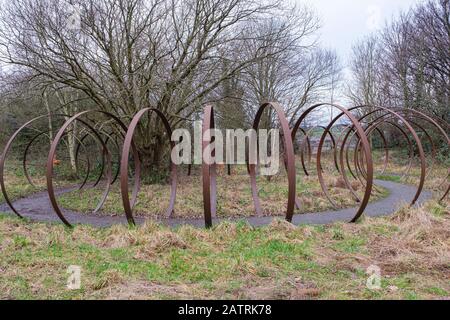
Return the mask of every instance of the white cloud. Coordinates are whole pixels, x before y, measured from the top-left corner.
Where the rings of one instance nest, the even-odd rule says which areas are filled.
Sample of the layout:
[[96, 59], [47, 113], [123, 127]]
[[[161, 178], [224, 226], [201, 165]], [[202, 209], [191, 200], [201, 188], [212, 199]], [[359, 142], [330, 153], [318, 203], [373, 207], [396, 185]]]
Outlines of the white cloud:
[[345, 60], [350, 56], [352, 45], [359, 39], [382, 27], [385, 23], [401, 12], [408, 9], [421, 0], [361, 0], [357, 1], [353, 0], [294, 0], [294, 3], [310, 5], [318, 13], [322, 20], [323, 27], [321, 31], [321, 39], [324, 46], [336, 49], [341, 57]]
[[[387, 21], [391, 21], [393, 17], [398, 16], [400, 12], [405, 11], [417, 3], [425, 0], [318, 0], [291, 0], [295, 3], [304, 5], [305, 4], [313, 8], [320, 17], [322, 22], [321, 37], [320, 39], [323, 46], [336, 50], [344, 66], [344, 78], [349, 79], [351, 75], [348, 65], [352, 50], [352, 46], [359, 40], [383, 27]], [[342, 102], [345, 98], [342, 93], [338, 94], [337, 100]]]

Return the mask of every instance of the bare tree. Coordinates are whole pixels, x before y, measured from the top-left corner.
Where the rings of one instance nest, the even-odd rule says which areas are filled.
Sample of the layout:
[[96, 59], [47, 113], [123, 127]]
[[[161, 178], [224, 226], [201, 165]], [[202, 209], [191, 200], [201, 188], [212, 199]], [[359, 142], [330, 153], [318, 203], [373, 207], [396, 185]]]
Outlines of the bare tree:
[[348, 95], [355, 105], [374, 105], [378, 104], [380, 95], [378, 91], [378, 88], [380, 73], [379, 67], [382, 55], [382, 51], [380, 50], [379, 41], [376, 36], [371, 36], [356, 44], [353, 48], [353, 55], [351, 65], [351, 69], [353, 76], [353, 81], [349, 86]]
[[[0, 60], [29, 70], [45, 84], [57, 85], [60, 91], [65, 87], [77, 90], [91, 99], [98, 109], [112, 112], [127, 120], [143, 107], [152, 106], [164, 112], [173, 126], [177, 126], [197, 112], [201, 104], [217, 96], [216, 92], [222, 83], [249, 66], [277, 53], [265, 49], [273, 44], [267, 38], [279, 39], [284, 37], [286, 25], [278, 25], [257, 36], [252, 32], [255, 26], [274, 16], [285, 14], [288, 10], [276, 1], [228, 0], [151, 0], [82, 0], [72, 1], [73, 7], [61, 0], [20, 0], [7, 3], [0, 17]], [[136, 141], [145, 166], [160, 163], [164, 139], [163, 129], [156, 117], [140, 123], [136, 136]], [[256, 46], [252, 55], [242, 54], [238, 49], [248, 42]], [[70, 18], [79, 13], [80, 29], [68, 28]]]
[[[281, 19], [273, 19], [255, 29], [254, 34], [266, 34], [268, 30], [275, 28], [279, 25], [286, 25], [284, 37], [278, 39], [272, 38], [266, 40], [271, 45], [266, 45], [267, 58], [249, 66], [242, 73], [242, 83], [244, 91], [245, 108], [252, 117], [256, 111], [255, 102], [259, 104], [266, 101], [279, 101], [285, 108], [286, 112], [292, 123], [299, 115], [301, 110], [307, 105], [322, 98], [331, 85], [333, 76], [338, 79], [337, 75], [340, 71], [339, 63], [336, 53], [330, 50], [325, 50], [319, 47], [316, 38], [316, 32], [320, 27], [320, 22], [313, 12], [305, 7], [298, 7], [292, 14]], [[269, 126], [274, 120], [272, 110], [269, 109], [262, 120], [263, 125]], [[256, 44], [248, 43], [244, 50], [254, 52]], [[279, 52], [274, 53], [275, 49]]]
[[408, 12], [402, 14], [379, 33], [363, 41], [355, 46], [352, 62], [353, 81], [349, 89], [349, 95], [355, 104], [376, 104], [396, 107], [400, 106], [410, 108], [420, 109], [448, 121], [448, 111], [450, 107], [450, 57], [449, 53], [450, 41], [450, 0], [430, 0], [416, 6]]
[[[69, 116], [74, 114], [82, 107], [89, 107], [86, 104], [86, 97], [80, 97], [79, 92], [68, 87], [60, 87], [56, 84], [47, 83], [43, 85], [39, 78], [27, 71], [7, 75], [9, 76], [0, 79], [2, 87], [2, 102], [1, 100], [2, 114], [8, 118], [4, 121], [12, 123], [11, 119], [17, 119], [14, 125], [8, 131], [15, 130], [26, 119], [43, 115], [49, 114], [46, 124], [42, 123], [34, 124], [33, 128], [42, 132], [48, 137], [50, 144], [52, 141], [55, 133], [54, 128], [57, 128], [56, 122], [61, 121], [63, 118], [67, 120]], [[77, 171], [75, 154], [77, 145], [78, 125], [79, 124], [75, 123], [69, 127], [63, 140], [67, 148], [71, 168], [75, 175]], [[55, 117], [51, 115], [66, 115], [63, 117]]]
[[409, 41], [410, 68], [414, 76], [415, 87], [414, 108], [427, 109], [435, 115], [449, 121], [448, 111], [450, 107], [450, 56], [449, 52], [450, 44], [450, 0], [438, 0], [436, 1], [429, 1], [419, 6], [412, 12], [413, 20], [411, 27], [407, 29], [409, 33], [409, 38], [413, 41]]
[[304, 59], [304, 63], [303, 71], [300, 71], [294, 89], [293, 95], [298, 94], [293, 102], [287, 104], [289, 107], [288, 113], [291, 118], [291, 123], [297, 119], [306, 106], [311, 104], [327, 100], [331, 90], [335, 89], [340, 84], [342, 67], [338, 57], [335, 51], [321, 48], [314, 48]]

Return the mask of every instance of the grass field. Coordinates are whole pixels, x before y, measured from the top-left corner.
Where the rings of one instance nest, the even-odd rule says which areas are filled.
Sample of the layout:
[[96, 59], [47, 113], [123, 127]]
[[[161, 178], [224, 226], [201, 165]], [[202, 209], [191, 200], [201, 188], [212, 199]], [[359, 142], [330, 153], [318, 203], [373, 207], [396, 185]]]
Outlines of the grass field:
[[[254, 206], [251, 194], [250, 181], [248, 175], [243, 173], [230, 176], [223, 175], [218, 177], [217, 190], [217, 212], [219, 217], [242, 217], [254, 215]], [[174, 216], [186, 218], [203, 217], [203, 205], [201, 176], [197, 175], [191, 177], [183, 176], [179, 177]], [[269, 181], [264, 177], [257, 178], [261, 204], [265, 215], [284, 215], [288, 193], [287, 180], [284, 175], [274, 177]], [[169, 204], [170, 188], [167, 184], [142, 185], [135, 211], [135, 215], [156, 218], [164, 216]], [[321, 190], [317, 177], [298, 177], [297, 186], [297, 195], [301, 205], [299, 213], [325, 211], [333, 208]], [[62, 195], [59, 201], [63, 207], [88, 213], [92, 211], [100, 199], [103, 191], [100, 187], [94, 190], [87, 189], [81, 192], [76, 191]], [[356, 206], [355, 202], [350, 193], [346, 188], [343, 179], [335, 175], [326, 175], [326, 182], [331, 195], [339, 207], [351, 207]], [[123, 214], [123, 207], [119, 187], [115, 184], [102, 211], [106, 214]], [[388, 195], [387, 191], [382, 188], [373, 191], [372, 202]], [[364, 190], [359, 182], [353, 181], [353, 186], [361, 198]]]
[[[5, 177], [6, 185], [8, 196], [12, 202], [13, 201], [43, 189], [38, 186], [36, 187], [31, 185], [26, 181], [24, 177], [13, 174], [8, 173]], [[2, 193], [0, 191], [0, 203], [4, 203], [4, 198]]]
[[[246, 217], [254, 214], [254, 206], [251, 194], [250, 181], [245, 166], [233, 166], [233, 175], [227, 176], [224, 172], [220, 172], [217, 181], [217, 214], [221, 217]], [[193, 175], [189, 177], [186, 173], [180, 170], [178, 177], [177, 195], [174, 216], [186, 218], [203, 217], [202, 180], [197, 166]], [[297, 195], [302, 207], [297, 213], [317, 212], [334, 209], [321, 190], [314, 168], [314, 162], [309, 169], [311, 176], [304, 176], [299, 159], [297, 163]], [[269, 180], [265, 177], [257, 177], [260, 201], [265, 215], [284, 216], [288, 191], [286, 172], [282, 169], [280, 173]], [[142, 184], [135, 210], [135, 215], [156, 218], [164, 217], [169, 203], [170, 193], [170, 187], [164, 179], [162, 183]], [[25, 177], [20, 163], [12, 161], [6, 171], [6, 184], [9, 196], [14, 200], [34, 192], [46, 189], [45, 173], [41, 167], [37, 169], [30, 166], [30, 173], [36, 187], [29, 185]], [[92, 212], [100, 200], [103, 194], [103, 188], [101, 184], [95, 188], [86, 188], [80, 191], [77, 190], [57, 197], [61, 207], [87, 213]], [[332, 165], [330, 159], [324, 158], [324, 177], [331, 196], [339, 208], [353, 207], [357, 204], [342, 179]], [[123, 215], [123, 209], [119, 187], [117, 182], [112, 188], [107, 200], [100, 214], [111, 215]], [[65, 173], [54, 180], [57, 187], [73, 185], [82, 181], [68, 181], [60, 178], [68, 175], [66, 170], [57, 169]], [[381, 187], [373, 190], [371, 201], [375, 201], [388, 195], [387, 191]], [[364, 190], [360, 181], [352, 180], [351, 184], [361, 198]], [[4, 197], [0, 195], [0, 203]]]
[[[119, 226], [104, 229], [82, 226], [68, 229], [61, 225], [28, 222], [0, 214], [0, 299], [208, 299], [450, 299], [450, 203], [439, 204], [429, 200], [423, 207], [415, 209], [403, 208], [391, 217], [373, 219], [365, 218], [356, 224], [335, 224], [327, 226], [293, 226], [280, 220], [262, 228], [253, 228], [243, 223], [222, 223], [210, 231], [186, 226], [170, 229], [151, 223], [135, 228]], [[223, 175], [218, 179], [219, 215], [244, 217], [253, 214], [253, 207], [247, 175], [235, 173], [231, 178]], [[182, 213], [186, 217], [201, 216], [202, 205], [200, 177], [181, 177], [175, 215]], [[287, 188], [284, 175], [269, 180], [259, 179], [260, 194], [266, 214], [279, 214], [285, 206]], [[136, 210], [138, 215], [157, 216], [163, 213], [168, 201], [168, 185], [152, 184], [143, 187]], [[302, 212], [327, 210], [330, 205], [322, 194], [316, 177], [299, 177], [297, 191], [303, 205]], [[39, 187], [30, 187], [21, 173], [9, 170], [7, 180], [12, 199], [16, 199], [41, 189], [46, 183], [38, 174], [32, 175]], [[92, 208], [101, 191], [87, 190], [85, 192], [65, 195], [59, 199], [64, 206], [87, 212]], [[341, 179], [329, 173], [326, 179], [332, 195], [341, 206], [355, 206]], [[81, 290], [67, 289], [68, 269], [71, 265], [81, 266]], [[387, 173], [376, 178], [405, 183], [401, 176], [389, 174], [404, 171], [404, 163], [394, 161]], [[381, 289], [367, 288], [368, 267], [378, 267], [381, 273]], [[439, 181], [445, 178], [449, 168], [441, 165], [426, 185], [428, 189], [439, 190]], [[104, 212], [122, 212], [118, 189], [114, 188], [105, 208]], [[409, 182], [416, 182], [419, 172], [413, 168]], [[388, 195], [385, 190], [379, 190], [372, 200]], [[352, 184], [361, 193], [361, 184]]]
[[[389, 162], [385, 173], [381, 174], [383, 168], [384, 154], [379, 150], [373, 152], [375, 175], [376, 179], [392, 181], [405, 184], [418, 185], [420, 178], [420, 162], [415, 158], [408, 173], [409, 159], [406, 155], [404, 150], [394, 149], [390, 151]], [[427, 156], [426, 169], [425, 189], [433, 191], [439, 194], [443, 193], [450, 182], [450, 158], [443, 162], [436, 161], [431, 169], [431, 158]]]
[[[103, 230], [80, 225], [72, 230], [59, 225], [32, 223], [0, 215], [0, 298], [5, 299], [102, 299], [106, 298], [119, 299], [141, 298], [146, 299], [214, 298], [263, 299], [436, 299], [450, 298], [450, 215], [448, 203], [444, 206], [429, 201], [425, 207], [413, 210], [405, 208], [390, 218], [366, 219], [357, 224], [336, 224], [328, 226], [307, 226], [295, 227], [280, 220], [265, 228], [253, 228], [243, 223], [218, 225], [212, 231], [183, 227], [172, 230], [151, 223], [137, 228], [119, 226]], [[81, 266], [81, 290], [66, 289], [67, 269], [71, 265]], [[368, 289], [365, 284], [369, 276], [366, 271], [373, 264], [381, 269], [381, 288], [377, 290]]]
[[[5, 184], [9, 198], [12, 201], [16, 200], [36, 192], [46, 190], [46, 184], [45, 171], [41, 160], [40, 166], [39, 170], [31, 166], [29, 168], [29, 174], [33, 182], [34, 186], [29, 183], [26, 178], [24, 172], [21, 161], [16, 160], [14, 161], [7, 161], [4, 174]], [[66, 179], [56, 179], [55, 184], [56, 188], [67, 186], [73, 184], [73, 182]], [[4, 202], [3, 194], [0, 191], [0, 203]]]

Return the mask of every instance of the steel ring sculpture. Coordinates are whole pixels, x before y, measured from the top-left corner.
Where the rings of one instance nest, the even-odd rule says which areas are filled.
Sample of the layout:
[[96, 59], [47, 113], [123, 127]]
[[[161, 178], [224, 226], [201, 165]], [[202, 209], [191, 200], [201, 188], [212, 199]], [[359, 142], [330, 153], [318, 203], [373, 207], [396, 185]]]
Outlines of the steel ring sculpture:
[[[293, 141], [290, 137], [291, 131], [283, 109], [278, 103], [265, 103], [257, 111], [253, 125], [253, 129], [257, 131], [259, 128], [260, 121], [264, 111], [266, 108], [270, 108], [274, 109], [280, 123], [283, 136], [283, 143], [285, 154], [285, 165], [287, 173], [288, 185], [288, 196], [285, 216], [287, 221], [291, 222], [293, 217], [296, 203], [296, 174]], [[263, 215], [259, 197], [256, 179], [256, 164], [249, 163], [249, 171], [251, 182], [252, 194], [257, 216], [261, 216]]]
[[[323, 192], [329, 201], [331, 203], [336, 207], [338, 206], [331, 197], [325, 184], [321, 168], [321, 155], [325, 139], [332, 126], [344, 115], [350, 120], [357, 131], [358, 135], [361, 139], [366, 157], [368, 170], [367, 180], [364, 196], [357, 211], [351, 221], [354, 222], [362, 215], [366, 207], [369, 202], [372, 190], [373, 180], [373, 168], [372, 157], [369, 143], [362, 127], [356, 118], [347, 110], [341, 106], [333, 104], [324, 103], [315, 105], [306, 110], [300, 117], [295, 124], [292, 130], [292, 138], [294, 139], [299, 128], [304, 120], [310, 113], [319, 108], [327, 105], [336, 108], [341, 111], [341, 114], [334, 118], [331, 122], [325, 129], [321, 137], [318, 148], [316, 165], [319, 182]], [[345, 178], [345, 170], [341, 161], [340, 173]]]
[[[48, 131], [44, 131], [39, 133], [34, 137], [30, 141], [27, 145], [24, 152], [22, 162], [22, 167], [26, 178], [28, 182], [31, 186], [36, 187], [29, 173], [28, 166], [28, 160], [29, 152], [33, 144], [42, 136], [48, 135]], [[89, 178], [91, 167], [90, 169], [91, 160], [89, 155], [86, 150], [86, 146], [83, 142], [84, 139], [79, 139], [75, 137], [78, 143], [77, 150], [75, 157], [75, 162], [78, 168], [79, 161], [78, 158], [78, 154], [79, 150], [83, 149], [85, 151], [87, 167], [86, 168], [86, 173], [83, 180], [78, 189], [81, 190], [84, 188]]]
[[[171, 140], [172, 131], [169, 122], [162, 112], [153, 108], [146, 108], [137, 113], [132, 120], [126, 133], [123, 146], [120, 169], [120, 184], [122, 197], [122, 201], [126, 217], [130, 224], [135, 224], [133, 213], [133, 207], [137, 197], [137, 190], [139, 190], [140, 178], [140, 170], [136, 169], [135, 174], [135, 179], [133, 197], [134, 200], [130, 202], [129, 193], [128, 171], [129, 163], [129, 154], [134, 145], [133, 138], [136, 128], [143, 115], [147, 113], [155, 113], [163, 123], [170, 142], [171, 151], [175, 145]], [[169, 207], [166, 212], [166, 216], [170, 217], [173, 212], [176, 198], [177, 178], [177, 174], [176, 165], [172, 162], [170, 163], [171, 185], [171, 191]], [[135, 162], [138, 157], [135, 153]]]
[[[5, 183], [5, 163], [9, 152], [14, 142], [21, 132], [28, 128], [34, 123], [49, 116], [48, 114], [33, 118], [18, 128], [11, 136], [4, 147], [3, 152], [0, 158], [0, 184], [2, 193], [6, 203], [9, 207], [19, 218], [23, 218], [22, 214], [15, 208], [7, 192], [7, 189]], [[27, 156], [28, 151], [30, 146], [33, 142], [36, 136], [27, 143], [22, 159], [22, 165], [24, 169], [24, 173], [30, 185], [34, 185], [32, 181], [28, 174], [26, 162]], [[53, 116], [66, 117], [68, 115], [61, 114], [57, 114]], [[40, 131], [37, 136], [40, 136]]]
[[[387, 138], [383, 130], [388, 126], [398, 131], [407, 143], [408, 148], [408, 167], [403, 174], [404, 178], [408, 177], [416, 158], [419, 158], [420, 170], [419, 182], [411, 204], [416, 203], [423, 189], [426, 179], [431, 176], [436, 159], [438, 138], [450, 149], [450, 140], [448, 136], [450, 125], [441, 119], [435, 119], [420, 111], [403, 108], [389, 108], [377, 106], [356, 106], [348, 109], [335, 104], [324, 103], [311, 106], [290, 127], [283, 108], [280, 104], [267, 102], [260, 106], [256, 113], [252, 128], [258, 132], [263, 113], [269, 109], [273, 110], [281, 129], [284, 167], [287, 174], [287, 198], [285, 219], [291, 223], [295, 209], [301, 206], [296, 194], [296, 174], [294, 144], [298, 133], [302, 132], [304, 136], [299, 148], [302, 172], [308, 177], [312, 174], [307, 165], [313, 160], [312, 133], [320, 129], [321, 133], [315, 157], [317, 177], [323, 194], [334, 207], [338, 207], [325, 182], [322, 164], [325, 143], [328, 136], [332, 144], [331, 154], [333, 158], [334, 166], [358, 207], [350, 222], [356, 222], [364, 212], [369, 202], [374, 188], [374, 166], [369, 138], [375, 133], [380, 137], [384, 151], [384, 159], [381, 173], [385, 172], [391, 159]], [[82, 111], [72, 116], [61, 115], [65, 121], [59, 129], [51, 144], [46, 163], [46, 176], [47, 192], [54, 212], [65, 225], [71, 226], [58, 204], [54, 182], [54, 161], [59, 145], [69, 131], [73, 122], [80, 122], [83, 126], [82, 136], [76, 136], [77, 145], [75, 155], [77, 164], [81, 153], [86, 153], [86, 173], [77, 190], [83, 189], [90, 178], [94, 178], [93, 188], [104, 182], [104, 192], [93, 213], [100, 211], [109, 195], [111, 185], [120, 177], [120, 189], [125, 216], [129, 224], [135, 224], [133, 213], [140, 187], [141, 162], [133, 137], [136, 129], [145, 114], [154, 113], [161, 122], [168, 137], [171, 138], [172, 129], [166, 115], [159, 110], [151, 107], [138, 111], [128, 125], [111, 113], [95, 110]], [[205, 106], [202, 127], [202, 161], [201, 168], [204, 224], [208, 228], [213, 227], [213, 220], [217, 215], [217, 172], [214, 149], [210, 155], [206, 152], [209, 146], [214, 146], [216, 125], [213, 106]], [[24, 217], [14, 206], [13, 202], [8, 195], [5, 180], [5, 161], [14, 141], [27, 127], [37, 132], [26, 144], [22, 159], [22, 165], [28, 184], [34, 185], [28, 170], [28, 156], [31, 147], [40, 137], [47, 136], [47, 132], [36, 130], [30, 126], [49, 115], [42, 115], [27, 122], [16, 130], [7, 142], [0, 159], [0, 187], [6, 203], [18, 217]], [[309, 114], [325, 106], [337, 109], [341, 112], [327, 124], [313, 127], [304, 125]], [[258, 194], [257, 175], [258, 158], [247, 165], [254, 208], [256, 216], [262, 216], [263, 212]], [[91, 177], [91, 159], [85, 141], [88, 137], [92, 137], [101, 150], [100, 171], [96, 177]], [[170, 218], [174, 212], [177, 188], [177, 166], [170, 161], [170, 198], [165, 217]], [[119, 130], [108, 131], [104, 129], [105, 122], [90, 119], [86, 116], [96, 113], [109, 118]], [[440, 185], [445, 190], [438, 200], [443, 201], [450, 193], [449, 172]], [[109, 149], [110, 142], [117, 151], [118, 167], [114, 175], [112, 171], [112, 155]], [[361, 197], [352, 186], [351, 178], [362, 184], [364, 192]], [[423, 142], [427, 143], [431, 149], [431, 161], [428, 167]], [[129, 182], [129, 170], [134, 168], [134, 182], [130, 197]], [[175, 144], [170, 138], [170, 152], [174, 148]], [[130, 155], [132, 155], [134, 167], [130, 169]], [[227, 164], [228, 176], [232, 168]], [[346, 122], [342, 129], [343, 118]], [[356, 116], [362, 111], [363, 116]]]
[[[107, 160], [106, 181], [104, 192], [99, 203], [93, 213], [97, 212], [101, 209], [105, 202], [109, 193], [112, 180], [111, 156], [105, 142], [97, 130], [87, 122], [81, 119], [82, 116], [92, 113], [99, 113], [111, 118], [118, 124], [124, 132], [127, 128], [125, 125], [119, 118], [112, 114], [107, 112], [95, 110], [90, 110], [86, 111], [80, 112], [73, 116], [65, 122], [56, 135], [51, 145], [47, 161], [47, 170], [46, 174], [47, 184], [47, 190], [51, 204], [55, 212], [64, 224], [70, 227], [72, 225], [65, 217], [61, 209], [58, 204], [53, 184], [54, 165], [53, 160], [55, 157], [58, 145], [62, 137], [67, 129], [73, 122], [78, 121], [87, 127], [91, 131], [101, 144]], [[140, 165], [135, 148], [134, 149], [136, 170], [138, 173], [140, 169]], [[138, 187], [135, 187], [133, 191], [133, 204], [137, 200]]]
[[[215, 138], [211, 135], [211, 131], [215, 129], [214, 110], [212, 106], [206, 106], [204, 110], [204, 118], [202, 128], [202, 175], [203, 197], [205, 228], [212, 228], [212, 218], [216, 216], [217, 197], [216, 162], [211, 163], [211, 159], [205, 159], [205, 151], [210, 144], [213, 143]], [[214, 157], [215, 150], [212, 155]]]
[[8, 153], [13, 143], [16, 138], [23, 130], [36, 121], [48, 116], [49, 115], [43, 115], [32, 119], [27, 122], [17, 129], [12, 135], [7, 142], [4, 148], [2, 155], [0, 159], [0, 184], [3, 196], [5, 201], [10, 208], [19, 218], [23, 218], [23, 217], [14, 206], [8, 195], [5, 183], [5, 179], [4, 175], [5, 171], [5, 164]]

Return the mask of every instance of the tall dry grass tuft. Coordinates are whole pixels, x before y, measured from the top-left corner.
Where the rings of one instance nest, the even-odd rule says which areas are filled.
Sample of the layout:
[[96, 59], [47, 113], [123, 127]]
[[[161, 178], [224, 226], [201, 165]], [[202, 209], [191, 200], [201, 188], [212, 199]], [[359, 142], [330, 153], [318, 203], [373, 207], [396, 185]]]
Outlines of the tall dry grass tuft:
[[174, 249], [187, 249], [188, 245], [178, 234], [168, 230], [163, 230], [156, 232], [147, 238], [145, 243], [138, 247], [137, 251], [134, 257], [140, 260], [150, 260], [157, 255], [168, 251]]
[[136, 233], [132, 230], [127, 227], [123, 225], [115, 225], [108, 229], [108, 233], [105, 239], [102, 244], [103, 247], [112, 248], [116, 249], [128, 247], [137, 243]]
[[433, 270], [436, 271], [444, 271], [444, 274], [450, 275], [450, 218], [448, 214], [441, 216], [437, 216], [433, 214], [436, 203], [431, 202], [424, 206], [416, 208], [411, 208], [404, 205], [398, 212], [388, 220], [398, 228], [395, 237], [383, 235], [378, 235], [372, 238], [370, 247], [375, 257], [379, 262], [380, 267], [384, 268], [385, 272], [420, 272]]
[[109, 269], [111, 270], [107, 270], [100, 275], [90, 286], [93, 290], [99, 290], [105, 288], [114, 286], [124, 284], [125, 282], [124, 276], [118, 271], [114, 269]]

